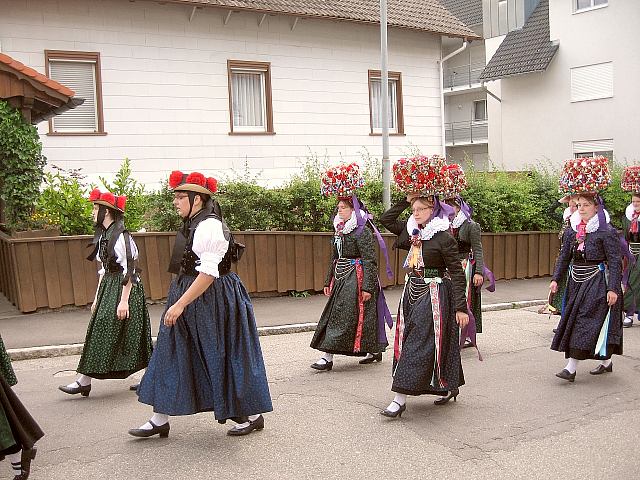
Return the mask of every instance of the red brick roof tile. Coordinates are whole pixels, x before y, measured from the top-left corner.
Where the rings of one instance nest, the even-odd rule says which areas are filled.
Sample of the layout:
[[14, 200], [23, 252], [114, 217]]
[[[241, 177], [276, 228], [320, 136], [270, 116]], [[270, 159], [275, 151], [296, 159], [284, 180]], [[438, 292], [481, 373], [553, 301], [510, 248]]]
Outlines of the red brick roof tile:
[[0, 52], [0, 63], [4, 64], [16, 71], [26, 76], [31, 78], [45, 87], [49, 89], [54, 90], [63, 95], [69, 97], [74, 97], [75, 92], [61, 84], [51, 79], [32, 68], [27, 66], [7, 55]]

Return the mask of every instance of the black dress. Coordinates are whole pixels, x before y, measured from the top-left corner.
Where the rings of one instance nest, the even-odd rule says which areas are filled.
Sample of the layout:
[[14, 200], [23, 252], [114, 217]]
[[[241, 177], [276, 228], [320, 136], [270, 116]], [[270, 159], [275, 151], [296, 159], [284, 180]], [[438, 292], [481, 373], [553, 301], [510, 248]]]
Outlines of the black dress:
[[[565, 353], [565, 357], [579, 360], [590, 359], [608, 359], [613, 354], [622, 354], [622, 323], [621, 254], [620, 243], [617, 233], [613, 227], [608, 225], [602, 229], [586, 234], [583, 252], [577, 250], [576, 232], [571, 228], [567, 229], [563, 239], [561, 252], [556, 263], [553, 280], [559, 282], [567, 274], [567, 286], [561, 319], [551, 345], [551, 349]], [[607, 303], [607, 291], [612, 291], [618, 294], [617, 302], [610, 308]], [[607, 328], [602, 328], [608, 320]]]
[[[363, 356], [367, 353], [383, 352], [388, 344], [383, 329], [383, 337], [379, 335], [378, 299], [380, 287], [378, 276], [378, 271], [372, 232], [368, 227], [364, 227], [359, 234], [354, 230], [344, 235], [334, 237], [333, 255], [325, 281], [325, 287], [331, 287], [331, 294], [321, 316], [310, 346], [323, 352], [354, 356]], [[360, 303], [361, 297], [360, 292], [367, 292], [371, 294], [369, 301]], [[336, 241], [341, 242], [341, 248], [339, 253]]]
[[[448, 391], [454, 390], [465, 383], [460, 355], [459, 330], [456, 320], [456, 312], [468, 312], [464, 294], [465, 278], [460, 264], [457, 243], [448, 231], [439, 231], [431, 239], [422, 241], [422, 255], [425, 267], [423, 272], [413, 271], [407, 275], [402, 299], [399, 307], [394, 349], [393, 376], [392, 391], [410, 395], [432, 394], [443, 395]], [[398, 237], [395, 244], [398, 248], [409, 250], [411, 245], [406, 221], [398, 220], [399, 215], [410, 205], [405, 199], [393, 206], [380, 217], [381, 223]]]

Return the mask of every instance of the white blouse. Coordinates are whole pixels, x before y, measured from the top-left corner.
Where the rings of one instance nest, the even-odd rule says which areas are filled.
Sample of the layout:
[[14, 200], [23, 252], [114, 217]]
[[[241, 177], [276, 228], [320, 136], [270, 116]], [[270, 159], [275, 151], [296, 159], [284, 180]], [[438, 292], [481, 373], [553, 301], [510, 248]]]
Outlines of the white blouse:
[[[125, 246], [124, 234], [120, 234], [120, 235], [114, 246], [114, 252], [116, 256], [116, 260], [118, 264], [122, 267], [124, 272], [128, 271], [127, 270], [126, 245]], [[135, 261], [138, 257], [138, 250], [134, 240], [130, 236], [130, 245], [132, 257]], [[97, 257], [99, 262], [100, 266], [98, 273], [99, 275], [103, 275], [105, 273], [105, 269], [101, 258]]]
[[201, 264], [195, 268], [197, 271], [214, 277], [219, 277], [218, 265], [222, 260], [227, 251], [229, 246], [229, 242], [224, 236], [222, 225], [221, 221], [215, 218], [207, 218], [198, 224], [195, 230], [192, 247], [193, 252], [200, 258]]

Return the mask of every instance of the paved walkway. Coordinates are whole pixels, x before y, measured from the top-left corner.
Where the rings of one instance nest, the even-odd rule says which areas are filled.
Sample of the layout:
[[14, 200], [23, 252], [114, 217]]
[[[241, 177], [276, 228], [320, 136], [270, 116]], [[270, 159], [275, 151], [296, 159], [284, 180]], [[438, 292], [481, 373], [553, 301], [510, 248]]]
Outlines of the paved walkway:
[[[88, 308], [67, 308], [42, 313], [22, 314], [7, 306], [8, 302], [1, 296], [5, 303], [0, 302], [0, 332], [7, 348], [11, 349], [49, 345], [75, 344], [84, 342], [86, 330], [90, 315]], [[304, 298], [284, 297], [257, 298], [253, 300], [258, 327], [268, 327], [313, 322], [317, 322], [326, 303], [326, 298], [322, 294]], [[539, 300], [547, 298], [549, 278], [536, 278], [536, 279], [502, 281], [497, 282], [496, 291], [492, 294], [483, 289], [483, 306], [532, 300]], [[384, 291], [392, 314], [396, 310], [402, 291], [399, 286]], [[158, 328], [164, 305], [156, 304], [149, 306], [154, 336]], [[510, 308], [509, 304], [501, 306]]]

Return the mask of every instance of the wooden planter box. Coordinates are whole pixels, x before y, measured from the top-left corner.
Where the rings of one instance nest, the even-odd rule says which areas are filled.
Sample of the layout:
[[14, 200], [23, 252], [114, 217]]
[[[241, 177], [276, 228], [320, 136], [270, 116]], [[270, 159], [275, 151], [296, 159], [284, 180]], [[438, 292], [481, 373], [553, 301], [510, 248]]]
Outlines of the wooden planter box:
[[[97, 264], [85, 260], [91, 236], [68, 236], [21, 239], [12, 238], [0, 233], [0, 290], [21, 312], [32, 312], [40, 308], [57, 308], [67, 305], [85, 306], [93, 301], [97, 282]], [[247, 245], [243, 259], [233, 268], [242, 279], [249, 293], [285, 293], [289, 291], [322, 290], [327, 271], [332, 242], [332, 233], [300, 232], [236, 232], [236, 240]], [[551, 274], [559, 247], [558, 235], [554, 232], [521, 232], [517, 233], [485, 233], [482, 238], [487, 266], [492, 269], [497, 279], [531, 278]], [[171, 232], [133, 233], [139, 249], [142, 280], [147, 296], [155, 301], [165, 298], [171, 281], [171, 275], [167, 271], [175, 234]], [[384, 260], [379, 256], [379, 271], [382, 285], [403, 284], [404, 272], [401, 267], [407, 252], [391, 249], [395, 236], [384, 234], [395, 279], [386, 279]]]

